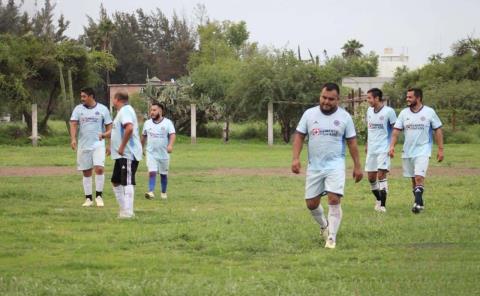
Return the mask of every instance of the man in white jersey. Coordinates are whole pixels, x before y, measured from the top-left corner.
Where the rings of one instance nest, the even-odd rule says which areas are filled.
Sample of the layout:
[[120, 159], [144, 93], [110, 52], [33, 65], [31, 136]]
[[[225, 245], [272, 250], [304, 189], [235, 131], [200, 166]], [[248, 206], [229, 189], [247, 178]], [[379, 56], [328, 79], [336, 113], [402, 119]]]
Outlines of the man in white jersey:
[[156, 176], [159, 172], [161, 181], [161, 199], [167, 199], [168, 170], [169, 168], [170, 154], [173, 150], [173, 146], [176, 138], [174, 124], [167, 118], [163, 117], [165, 108], [158, 102], [153, 102], [150, 108], [150, 119], [144, 123], [141, 140], [142, 146], [144, 148], [147, 141], [146, 152], [147, 166], [149, 174], [149, 191], [144, 194], [147, 199], [153, 199], [156, 180]]
[[134, 195], [135, 175], [139, 162], [142, 158], [142, 147], [140, 141], [138, 129], [138, 123], [135, 111], [128, 103], [128, 94], [124, 92], [119, 92], [114, 95], [113, 104], [118, 113], [113, 122], [111, 133], [105, 133], [100, 136], [104, 138], [111, 137], [111, 157], [115, 162], [111, 180], [114, 193], [119, 205], [119, 218], [130, 218], [134, 217]]
[[377, 88], [372, 88], [367, 93], [367, 101], [370, 107], [367, 109], [366, 116], [368, 130], [367, 137], [367, 141], [365, 149], [367, 154], [365, 167], [371, 187], [372, 192], [376, 199], [375, 210], [381, 212], [386, 212], [386, 203], [388, 187], [387, 182], [387, 174], [390, 168], [390, 158], [388, 154], [393, 126], [396, 120], [396, 115], [394, 110], [390, 107], [384, 105], [383, 94], [381, 90]]
[[439, 118], [433, 109], [422, 104], [423, 93], [421, 89], [417, 88], [408, 88], [406, 99], [408, 107], [401, 111], [395, 124], [389, 151], [390, 157], [394, 157], [394, 148], [400, 131], [404, 131], [405, 138], [402, 152], [403, 172], [404, 177], [411, 178], [414, 198], [414, 203], [411, 211], [416, 214], [424, 210], [423, 191], [424, 193], [424, 180], [426, 175], [433, 142], [433, 133], [438, 146], [437, 159], [440, 163], [444, 158], [443, 149], [443, 139], [442, 124]]
[[[77, 169], [83, 171], [83, 185], [85, 197], [85, 201], [82, 206], [89, 207], [94, 204], [92, 194], [92, 171], [95, 170], [95, 185], [96, 189], [95, 200], [97, 207], [104, 207], [104, 202], [102, 196], [104, 185], [104, 172], [105, 154], [110, 152], [106, 148], [104, 139], [99, 139], [99, 134], [106, 131], [110, 131], [112, 122], [108, 108], [100, 103], [96, 102], [94, 92], [92, 88], [83, 88], [80, 93], [81, 103], [74, 108], [70, 120], [70, 124], [71, 146], [73, 150], [77, 150]], [[78, 129], [78, 144], [77, 141], [77, 127]]]
[[[306, 174], [305, 198], [307, 207], [315, 220], [320, 226], [320, 233], [326, 240], [325, 248], [333, 249], [336, 245], [336, 236], [342, 219], [341, 198], [344, 194], [345, 176], [345, 141], [348, 146], [354, 165], [353, 175], [355, 182], [359, 182], [363, 176], [361, 168], [354, 124], [350, 115], [343, 109], [339, 107], [339, 95], [340, 91], [338, 85], [334, 83], [326, 83], [322, 88], [319, 101], [320, 105], [306, 110], [297, 127], [293, 145], [291, 170], [296, 174], [300, 173], [301, 164], [299, 159], [305, 138], [308, 134], [308, 166]], [[324, 215], [320, 200], [323, 195], [327, 195], [329, 208], [327, 221]]]

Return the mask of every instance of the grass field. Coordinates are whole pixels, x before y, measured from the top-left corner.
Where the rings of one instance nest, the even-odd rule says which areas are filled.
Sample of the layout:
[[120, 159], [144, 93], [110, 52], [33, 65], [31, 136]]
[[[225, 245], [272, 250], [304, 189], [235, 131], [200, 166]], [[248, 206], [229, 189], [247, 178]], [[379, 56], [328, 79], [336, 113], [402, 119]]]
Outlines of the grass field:
[[[116, 219], [117, 206], [110, 187], [106, 185], [105, 196], [106, 208], [81, 208], [83, 200], [80, 174], [75, 173], [57, 176], [0, 176], [0, 295], [478, 295], [480, 291], [480, 185], [478, 171], [462, 172], [465, 168], [480, 169], [480, 160], [476, 154], [480, 145], [445, 145], [446, 161], [441, 164], [433, 163], [426, 184], [426, 212], [416, 216], [409, 212], [412, 200], [409, 180], [396, 176], [389, 179], [390, 194], [387, 214], [373, 212], [373, 199], [366, 179], [356, 185], [348, 178], [343, 207], [344, 216], [335, 250], [325, 250], [317, 226], [306, 209], [303, 200], [304, 176], [289, 175], [291, 148], [285, 144], [269, 148], [263, 143], [235, 141], [226, 145], [217, 140], [200, 139], [197, 145], [191, 146], [186, 138], [181, 138], [172, 156], [168, 201], [143, 199], [147, 184], [145, 164], [141, 163], [137, 177], [136, 198], [136, 219], [129, 221]], [[24, 147], [0, 146], [0, 173], [3, 167], [54, 166], [74, 166], [75, 154], [66, 146], [30, 148]], [[111, 162], [107, 161], [107, 177], [111, 171]], [[401, 167], [397, 157], [392, 166]], [[449, 168], [439, 173], [434, 168]]]

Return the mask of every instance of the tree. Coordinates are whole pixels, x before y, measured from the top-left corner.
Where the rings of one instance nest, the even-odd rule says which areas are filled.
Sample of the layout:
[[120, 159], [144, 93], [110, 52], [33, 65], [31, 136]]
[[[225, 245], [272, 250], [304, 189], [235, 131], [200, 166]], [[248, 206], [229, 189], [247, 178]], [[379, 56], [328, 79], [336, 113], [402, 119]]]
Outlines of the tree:
[[342, 55], [345, 58], [357, 57], [361, 57], [363, 55], [361, 51], [361, 48], [363, 48], [363, 44], [362, 44], [358, 41], [355, 39], [351, 39], [346, 42], [341, 49], [343, 50]]

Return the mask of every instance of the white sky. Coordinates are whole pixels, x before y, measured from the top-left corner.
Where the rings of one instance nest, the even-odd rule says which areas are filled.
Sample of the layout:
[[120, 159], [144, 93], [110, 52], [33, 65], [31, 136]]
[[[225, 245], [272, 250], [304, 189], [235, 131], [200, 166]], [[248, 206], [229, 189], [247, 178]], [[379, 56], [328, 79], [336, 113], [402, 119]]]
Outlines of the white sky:
[[[97, 19], [100, 5], [102, 2], [110, 15], [115, 11], [132, 12], [139, 7], [148, 12], [158, 7], [169, 17], [175, 11], [193, 21], [193, 10], [197, 3], [205, 4], [209, 18], [219, 20], [246, 21], [250, 34], [250, 41], [256, 41], [262, 46], [286, 47], [295, 49], [300, 45], [303, 57], [307, 59], [307, 47], [315, 55], [323, 57], [322, 53], [325, 48], [330, 56], [341, 53], [341, 48], [348, 39], [356, 38], [364, 45], [363, 52], [372, 50], [381, 55], [385, 47], [393, 47], [396, 53], [404, 52], [410, 56], [410, 67], [416, 67], [425, 63], [430, 55], [436, 53], [450, 54], [450, 45], [459, 39], [469, 36], [480, 38], [480, 0], [362, 0], [298, 0], [294, 1], [276, 0], [202, 0], [149, 0], [137, 1], [115, 0], [85, 0], [81, 1], [69, 0], [51, 0], [57, 4], [56, 10], [57, 14], [63, 13], [71, 23], [67, 35], [75, 38], [83, 32], [83, 27], [87, 22], [86, 14]], [[23, 7], [31, 13], [43, 5], [43, 0], [25, 0]]]

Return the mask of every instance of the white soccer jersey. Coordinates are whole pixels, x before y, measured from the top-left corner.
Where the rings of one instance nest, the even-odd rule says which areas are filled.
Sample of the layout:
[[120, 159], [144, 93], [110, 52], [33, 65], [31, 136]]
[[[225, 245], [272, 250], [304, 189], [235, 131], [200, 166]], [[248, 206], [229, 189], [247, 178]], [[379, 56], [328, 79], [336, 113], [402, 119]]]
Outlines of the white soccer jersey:
[[[135, 111], [130, 105], [124, 105], [118, 112], [113, 122], [111, 137], [111, 158], [114, 159], [125, 158], [131, 160], [135, 160], [140, 161], [142, 158], [142, 148], [141, 143], [139, 138], [138, 123]], [[124, 125], [130, 122], [133, 126], [133, 132], [125, 148], [123, 157], [117, 151], [121, 144], [125, 129], [124, 130]]]
[[148, 158], [163, 159], [168, 159], [171, 157], [167, 151], [167, 147], [169, 142], [169, 135], [175, 133], [175, 129], [172, 121], [164, 117], [159, 123], [155, 122], [151, 119], [147, 120], [144, 124], [142, 134], [147, 136], [147, 145], [146, 149]]
[[315, 106], [305, 111], [297, 127], [297, 131], [308, 136], [308, 170], [328, 170], [345, 169], [345, 151], [346, 147], [345, 139], [355, 138], [356, 134], [354, 124], [350, 114], [340, 107], [332, 114], [326, 115], [322, 113], [319, 106]]
[[396, 121], [396, 116], [395, 112], [392, 108], [387, 106], [383, 106], [377, 113], [372, 106], [367, 109], [366, 117], [368, 129], [368, 154], [375, 154], [388, 153], [391, 138], [392, 130], [393, 130], [392, 126]]
[[78, 150], [92, 150], [105, 144], [104, 140], [99, 140], [99, 134], [105, 132], [105, 125], [111, 124], [112, 122], [109, 110], [103, 105], [97, 102], [96, 105], [90, 108], [82, 104], [77, 105], [74, 109], [71, 116], [70, 121], [77, 121], [79, 126], [78, 141]]
[[414, 113], [410, 108], [406, 108], [400, 112], [399, 116], [394, 126], [395, 129], [404, 130], [405, 139], [402, 152], [402, 158], [412, 158], [420, 156], [431, 156], [431, 152], [433, 141], [433, 130], [440, 128], [442, 124], [439, 118], [433, 109], [427, 106], [423, 106], [420, 110]]

